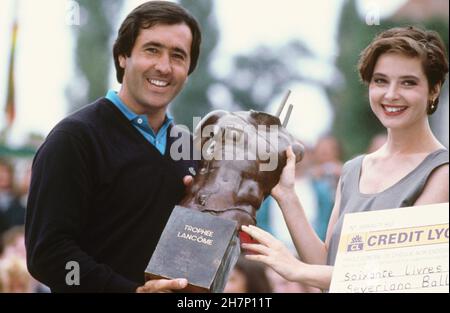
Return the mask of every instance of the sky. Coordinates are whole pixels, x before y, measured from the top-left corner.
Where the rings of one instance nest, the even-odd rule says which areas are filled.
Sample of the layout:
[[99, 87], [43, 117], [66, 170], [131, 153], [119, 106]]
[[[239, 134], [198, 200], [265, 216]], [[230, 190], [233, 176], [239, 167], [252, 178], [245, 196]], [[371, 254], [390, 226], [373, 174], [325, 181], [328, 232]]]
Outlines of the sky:
[[[54, 125], [67, 114], [68, 105], [65, 96], [65, 89], [74, 72], [72, 30], [76, 21], [76, 1], [48, 0], [1, 0], [0, 5], [0, 116], [0, 129], [5, 123], [3, 110], [6, 99], [6, 81], [13, 7], [18, 3], [19, 33], [16, 60], [16, 118], [9, 139], [10, 145], [21, 145], [30, 131], [47, 135]], [[218, 76], [227, 74], [232, 56], [249, 52], [261, 44], [280, 46], [295, 38], [303, 41], [315, 53], [315, 61], [301, 65], [308, 71], [314, 74], [317, 79], [328, 80], [333, 71], [333, 63], [338, 51], [338, 45], [336, 41], [337, 22], [343, 0], [214, 0], [216, 4], [216, 16], [221, 34], [212, 69]], [[318, 137], [329, 130], [332, 122], [332, 111], [323, 90], [315, 86], [302, 84], [289, 86], [292, 92], [289, 102], [293, 104], [294, 108], [288, 127], [290, 131], [308, 144], [313, 144]], [[360, 0], [358, 4], [362, 16], [375, 12], [382, 16], [391, 12], [406, 0]], [[123, 19], [134, 7], [145, 1], [139, 0], [130, 0], [125, 2], [119, 21]], [[283, 95], [279, 94], [269, 106], [269, 113], [274, 113]], [[118, 89], [119, 85], [114, 82], [114, 75], [110, 75], [111, 88]]]

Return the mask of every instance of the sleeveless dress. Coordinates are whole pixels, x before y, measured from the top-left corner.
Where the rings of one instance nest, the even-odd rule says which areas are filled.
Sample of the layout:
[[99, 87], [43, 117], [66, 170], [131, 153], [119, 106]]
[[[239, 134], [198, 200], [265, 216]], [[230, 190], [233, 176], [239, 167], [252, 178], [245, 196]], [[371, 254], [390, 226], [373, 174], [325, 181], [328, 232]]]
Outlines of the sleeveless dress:
[[327, 265], [334, 265], [343, 223], [344, 215], [348, 213], [372, 211], [412, 206], [421, 194], [428, 179], [433, 170], [442, 165], [449, 163], [449, 151], [445, 149], [439, 149], [429, 154], [417, 167], [396, 183], [383, 191], [379, 193], [371, 194], [364, 194], [359, 192], [359, 183], [364, 155], [359, 156], [349, 161], [344, 165], [341, 177], [341, 199], [339, 216], [334, 228], [329, 244], [327, 260]]

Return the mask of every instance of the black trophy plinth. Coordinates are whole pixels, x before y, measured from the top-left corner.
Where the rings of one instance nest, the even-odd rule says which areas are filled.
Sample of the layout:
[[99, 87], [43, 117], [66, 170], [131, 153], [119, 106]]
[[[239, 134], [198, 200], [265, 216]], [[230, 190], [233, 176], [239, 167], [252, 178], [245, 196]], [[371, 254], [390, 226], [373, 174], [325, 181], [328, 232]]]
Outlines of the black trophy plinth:
[[237, 222], [176, 205], [165, 227], [145, 272], [145, 280], [164, 278], [168, 279], [183, 278], [188, 279], [188, 286], [180, 292], [222, 292], [224, 288], [229, 273], [235, 264], [240, 253], [239, 240], [237, 234]]

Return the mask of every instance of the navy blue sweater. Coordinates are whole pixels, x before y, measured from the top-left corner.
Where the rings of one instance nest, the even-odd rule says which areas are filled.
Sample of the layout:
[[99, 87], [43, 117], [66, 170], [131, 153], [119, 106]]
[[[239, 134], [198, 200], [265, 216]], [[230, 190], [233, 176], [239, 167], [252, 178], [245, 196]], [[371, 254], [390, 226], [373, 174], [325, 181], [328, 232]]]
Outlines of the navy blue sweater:
[[[144, 138], [112, 103], [102, 98], [61, 121], [50, 133], [34, 158], [30, 191], [26, 216], [26, 242], [28, 267], [31, 274], [56, 292], [134, 292], [136, 288], [144, 283], [144, 272], [162, 231], [173, 208], [181, 199], [184, 193], [183, 177], [189, 174], [188, 168], [197, 164], [193, 161], [185, 160], [175, 161], [170, 158], [168, 152], [175, 139], [168, 136], [166, 155], [162, 156], [155, 147]], [[74, 285], [74, 268], [72, 261], [78, 262], [80, 270], [80, 285]]]

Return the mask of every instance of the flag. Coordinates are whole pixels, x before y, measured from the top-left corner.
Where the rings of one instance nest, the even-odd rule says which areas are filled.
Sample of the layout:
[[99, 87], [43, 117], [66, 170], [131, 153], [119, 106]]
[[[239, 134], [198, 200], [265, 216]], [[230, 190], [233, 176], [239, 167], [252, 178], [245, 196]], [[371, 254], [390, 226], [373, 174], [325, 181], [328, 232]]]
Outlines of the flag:
[[15, 20], [13, 24], [10, 53], [8, 75], [7, 99], [5, 110], [7, 126], [7, 128], [11, 127], [15, 117], [15, 87], [14, 70], [15, 52], [17, 35], [18, 27], [17, 20]]

